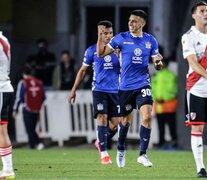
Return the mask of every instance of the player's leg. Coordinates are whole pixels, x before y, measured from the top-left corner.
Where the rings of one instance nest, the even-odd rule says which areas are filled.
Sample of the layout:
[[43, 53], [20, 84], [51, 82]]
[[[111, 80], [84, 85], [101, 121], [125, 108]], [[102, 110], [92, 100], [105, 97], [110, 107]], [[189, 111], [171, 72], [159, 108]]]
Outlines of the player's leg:
[[14, 170], [13, 172], [12, 154], [12, 147], [11, 142], [9, 137], [7, 127], [8, 129], [8, 106], [9, 106], [12, 99], [13, 95], [12, 93], [4, 93], [0, 92], [0, 155], [2, 160], [3, 166], [2, 171], [0, 171], [0, 178], [9, 178], [14, 179], [15, 177]]
[[152, 164], [149, 160], [146, 154], [148, 147], [150, 139], [151, 131], [151, 121], [152, 119], [151, 114], [152, 106], [147, 104], [142, 106], [141, 105], [140, 111], [142, 120], [140, 130], [140, 153], [138, 158], [137, 161], [138, 162], [142, 164], [147, 167], [151, 167], [152, 165]]
[[107, 145], [108, 149], [111, 148], [111, 143], [112, 139], [117, 132], [118, 128], [118, 124], [120, 119], [120, 117], [114, 117], [110, 118], [108, 125], [107, 134]]
[[118, 129], [118, 124], [120, 120], [120, 112], [119, 97], [118, 93], [108, 93], [108, 116], [109, 120], [108, 124], [107, 139], [107, 143], [108, 143], [107, 145], [109, 148], [111, 140], [116, 133]]
[[205, 121], [207, 120], [206, 112], [207, 108], [207, 98], [203, 98], [195, 96], [187, 92], [186, 97], [186, 115], [187, 119], [186, 124], [189, 126], [191, 126], [191, 146], [196, 165], [197, 169], [198, 176], [201, 177], [207, 177], [206, 172], [203, 160], [203, 133]]
[[118, 140], [117, 155], [116, 159], [118, 167], [121, 168], [125, 166], [125, 154], [126, 146], [125, 144], [126, 140], [129, 127], [132, 120], [132, 115], [131, 113], [126, 116], [122, 117], [121, 120], [118, 125]]
[[98, 114], [97, 117], [97, 137], [100, 150], [101, 163], [104, 164], [110, 164], [111, 162], [111, 160], [107, 151], [107, 129], [108, 131], [107, 123], [107, 115], [105, 114]]
[[107, 97], [106, 93], [100, 92], [95, 92], [94, 90], [93, 95], [93, 100], [94, 114], [94, 118], [96, 118], [97, 124], [97, 140], [95, 144], [98, 149], [102, 164], [110, 164], [111, 162], [111, 160], [108, 154], [107, 149], [107, 130], [108, 112], [107, 101]]
[[152, 104], [153, 104], [151, 92], [151, 87], [149, 86], [145, 86], [147, 87], [140, 88], [137, 92], [136, 104], [140, 110], [141, 116], [140, 136], [140, 152], [137, 161], [147, 167], [151, 167], [152, 165], [152, 164], [149, 160], [146, 154], [146, 150], [147, 151], [150, 139], [151, 132], [152, 110]]
[[122, 168], [123, 167], [125, 166], [125, 144], [129, 127], [132, 120], [132, 115], [131, 113], [135, 107], [135, 100], [134, 91], [120, 91], [119, 97], [120, 103], [120, 114], [122, 117], [120, 118], [121, 120], [118, 125], [118, 143], [117, 152], [117, 156], [116, 158], [118, 167]]

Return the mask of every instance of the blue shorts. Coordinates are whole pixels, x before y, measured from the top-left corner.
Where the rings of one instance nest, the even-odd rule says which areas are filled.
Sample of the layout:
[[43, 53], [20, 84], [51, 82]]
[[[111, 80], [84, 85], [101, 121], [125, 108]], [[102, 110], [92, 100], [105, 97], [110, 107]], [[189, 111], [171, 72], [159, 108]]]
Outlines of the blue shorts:
[[140, 107], [146, 104], [152, 105], [153, 103], [152, 95], [151, 91], [151, 87], [150, 86], [146, 86], [135, 90], [123, 91], [120, 90], [119, 94], [120, 106], [120, 112], [121, 116], [125, 116], [129, 114], [134, 110], [132, 109], [137, 109], [137, 105], [140, 110]]
[[94, 118], [98, 117], [97, 116], [97, 114], [107, 114], [108, 116], [108, 118], [114, 117], [118, 117], [120, 116], [120, 112], [119, 99], [118, 93], [110, 93], [95, 91], [93, 91], [93, 102], [94, 114]]

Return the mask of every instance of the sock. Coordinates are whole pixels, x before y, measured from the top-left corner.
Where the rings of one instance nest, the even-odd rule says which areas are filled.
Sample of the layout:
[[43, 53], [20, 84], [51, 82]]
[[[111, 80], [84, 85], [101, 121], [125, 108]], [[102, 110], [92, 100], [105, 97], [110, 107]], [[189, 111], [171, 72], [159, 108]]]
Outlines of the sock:
[[3, 170], [2, 168], [3, 172], [5, 170], [9, 171], [13, 170], [12, 157], [12, 146], [10, 145], [5, 147], [0, 147], [0, 155], [2, 160], [3, 166]]
[[108, 142], [112, 139], [115, 134], [116, 134], [117, 130], [111, 130], [108, 126], [107, 133], [107, 142]]
[[197, 134], [199, 133], [192, 133], [191, 136], [191, 146], [195, 161], [196, 162], [197, 172], [199, 172], [201, 168], [205, 168], [203, 161], [203, 140], [202, 135], [201, 133]]
[[109, 156], [107, 151], [101, 151], [101, 159], [106, 156]]
[[145, 128], [145, 127], [141, 125], [140, 130], [140, 157], [142, 154], [146, 154], [146, 150], [147, 150], [150, 139], [151, 129], [147, 128]]
[[101, 152], [104, 151], [108, 150], [107, 149], [107, 127], [103, 126], [98, 126], [97, 130], [98, 132], [97, 136], [98, 138], [100, 148]]
[[118, 127], [118, 148], [116, 149], [121, 150], [125, 150], [125, 143], [128, 131], [129, 125], [129, 124], [128, 122], [126, 126], [123, 126], [122, 122], [119, 122]]

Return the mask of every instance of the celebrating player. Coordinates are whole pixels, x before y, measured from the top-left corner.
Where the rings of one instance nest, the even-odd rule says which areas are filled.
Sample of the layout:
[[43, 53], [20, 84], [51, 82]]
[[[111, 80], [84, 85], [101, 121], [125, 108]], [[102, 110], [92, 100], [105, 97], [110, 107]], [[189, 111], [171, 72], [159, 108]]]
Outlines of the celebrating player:
[[[76, 77], [76, 79], [68, 99], [69, 103], [74, 103], [76, 95], [76, 91], [79, 85], [83, 79], [86, 73], [87, 68], [92, 65], [94, 70], [93, 77], [92, 89], [93, 95], [93, 100], [94, 116], [97, 120], [97, 128], [98, 148], [100, 148], [100, 155], [102, 164], [108, 164], [112, 163], [109, 155], [107, 151], [107, 138], [111, 139], [116, 132], [116, 129], [118, 124], [119, 118], [118, 119], [120, 109], [119, 105], [118, 90], [118, 83], [120, 67], [119, 65], [118, 56], [116, 53], [112, 53], [102, 58], [97, 57], [96, 48], [96, 44], [92, 45], [93, 46], [88, 47], [85, 53], [83, 63]], [[99, 27], [100, 25], [105, 27], [103, 34], [103, 42], [105, 45], [110, 41], [113, 36], [113, 32], [112, 23], [109, 21], [100, 21], [98, 24]], [[107, 127], [108, 119], [110, 119], [109, 126], [110, 124], [110, 128]]]
[[151, 121], [152, 99], [150, 82], [148, 70], [149, 60], [150, 62], [151, 57], [155, 65], [155, 68], [160, 69], [162, 68], [161, 56], [158, 50], [158, 44], [155, 38], [151, 35], [143, 32], [143, 27], [145, 26], [147, 18], [147, 14], [141, 10], [135, 10], [131, 12], [128, 23], [129, 31], [120, 33], [113, 37], [106, 47], [105, 45], [101, 37], [102, 37], [105, 27], [99, 25], [99, 36], [97, 44], [97, 52], [98, 56], [102, 57], [113, 52], [116, 48], [120, 49], [121, 66], [120, 93], [120, 104], [122, 119], [118, 126], [118, 141], [117, 160], [117, 164], [120, 168], [125, 166], [125, 143], [130, 123], [132, 119], [131, 111], [138, 106], [140, 110], [142, 119], [142, 124], [140, 130], [140, 153], [137, 162], [142, 164], [147, 167], [151, 167], [152, 165], [146, 154], [150, 138], [151, 130]]

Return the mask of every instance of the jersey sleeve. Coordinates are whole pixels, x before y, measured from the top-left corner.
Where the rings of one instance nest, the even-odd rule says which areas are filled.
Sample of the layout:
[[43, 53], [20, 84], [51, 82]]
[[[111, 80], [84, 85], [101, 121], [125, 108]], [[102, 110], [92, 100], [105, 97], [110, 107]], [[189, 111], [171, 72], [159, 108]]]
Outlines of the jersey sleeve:
[[190, 38], [187, 34], [184, 34], [182, 37], [181, 41], [182, 43], [183, 56], [185, 60], [187, 57], [188, 56], [194, 54], [196, 54], [195, 49], [193, 46], [192, 40]]
[[83, 63], [82, 64], [86, 66], [91, 66], [93, 62], [93, 55], [95, 52], [94, 53], [90, 47], [86, 49], [84, 56]]
[[121, 42], [122, 38], [121, 34], [118, 34], [114, 36], [107, 45], [112, 49], [116, 49], [117, 48], [121, 49], [120, 46], [121, 46]]
[[152, 47], [151, 52], [151, 56], [153, 57], [157, 55], [158, 55], [159, 52], [158, 47], [158, 43], [156, 39], [154, 38], [156, 37], [151, 36], [151, 43]]

